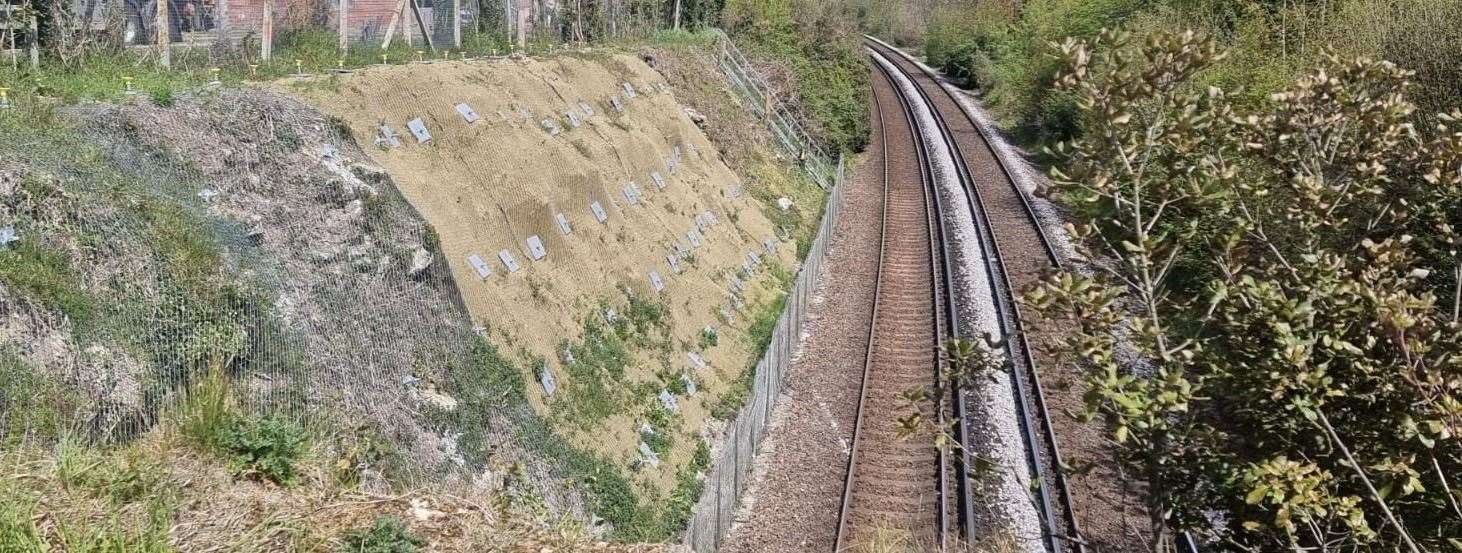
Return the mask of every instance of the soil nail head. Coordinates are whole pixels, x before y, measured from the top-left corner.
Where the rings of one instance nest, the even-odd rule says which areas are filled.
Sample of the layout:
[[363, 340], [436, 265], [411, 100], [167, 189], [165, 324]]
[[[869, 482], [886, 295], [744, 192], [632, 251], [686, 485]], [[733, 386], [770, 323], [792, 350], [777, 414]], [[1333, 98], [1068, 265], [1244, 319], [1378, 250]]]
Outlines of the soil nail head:
[[219, 78], [220, 70], [217, 66], [212, 68], [210, 68], [211, 80], [209, 84], [212, 86], [218, 86], [222, 84]]
[[135, 91], [132, 85], [133, 77], [129, 76], [125, 76], [121, 78], [124, 82], [124, 93], [127, 95], [135, 95]]

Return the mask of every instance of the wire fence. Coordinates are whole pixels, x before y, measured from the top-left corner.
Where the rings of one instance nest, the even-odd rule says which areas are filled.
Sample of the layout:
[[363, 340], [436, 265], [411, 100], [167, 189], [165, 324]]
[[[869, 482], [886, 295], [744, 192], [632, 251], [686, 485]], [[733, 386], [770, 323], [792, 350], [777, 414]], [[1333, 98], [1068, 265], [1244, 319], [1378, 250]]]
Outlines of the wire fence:
[[708, 553], [718, 549], [733, 522], [741, 496], [750, 482], [757, 449], [764, 437], [782, 388], [783, 378], [801, 344], [802, 332], [808, 309], [815, 294], [817, 279], [838, 220], [844, 187], [844, 162], [841, 156], [835, 164], [828, 186], [830, 192], [818, 231], [788, 296], [785, 309], [778, 320], [768, 347], [755, 369], [755, 376], [749, 401], [727, 427], [725, 437], [706, 476], [704, 490], [693, 512], [683, 542], [698, 553]]
[[737, 94], [754, 113], [766, 121], [779, 146], [802, 165], [813, 179], [824, 189], [832, 188], [839, 163], [813, 140], [787, 106], [767, 91], [771, 89], [762, 77], [757, 74], [740, 50], [728, 36], [717, 30], [718, 40], [716, 51], [718, 64]]

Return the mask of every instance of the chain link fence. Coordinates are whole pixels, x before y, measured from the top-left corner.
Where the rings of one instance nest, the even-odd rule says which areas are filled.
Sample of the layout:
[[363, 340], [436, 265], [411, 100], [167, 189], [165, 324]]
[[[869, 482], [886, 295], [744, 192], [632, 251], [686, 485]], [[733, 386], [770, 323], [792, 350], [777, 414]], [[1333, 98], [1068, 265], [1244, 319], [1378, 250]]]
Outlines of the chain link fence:
[[800, 346], [808, 309], [815, 295], [818, 276], [838, 220], [844, 188], [844, 161], [840, 156], [828, 178], [829, 194], [820, 226], [787, 299], [786, 306], [775, 327], [771, 342], [755, 369], [755, 377], [749, 401], [727, 427], [724, 440], [715, 454], [706, 478], [704, 491], [694, 509], [683, 542], [698, 553], [707, 553], [717, 550], [734, 520], [741, 495], [750, 482], [757, 448], [766, 435], [767, 427], [780, 394], [784, 376]]

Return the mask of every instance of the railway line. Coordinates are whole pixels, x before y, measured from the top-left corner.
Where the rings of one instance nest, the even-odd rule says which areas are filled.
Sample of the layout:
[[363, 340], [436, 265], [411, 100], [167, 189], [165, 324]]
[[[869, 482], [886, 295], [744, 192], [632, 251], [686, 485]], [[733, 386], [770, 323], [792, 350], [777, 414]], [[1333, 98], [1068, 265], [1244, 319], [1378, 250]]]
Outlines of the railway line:
[[[834, 549], [841, 551], [881, 530], [905, 531], [921, 543], [942, 542], [949, 526], [946, 483], [951, 471], [948, 461], [930, 439], [903, 439], [896, 414], [911, 408], [901, 399], [909, 388], [931, 386], [936, 382], [941, 364], [939, 346], [947, 331], [948, 320], [946, 271], [942, 270], [942, 237], [930, 188], [931, 174], [925, 148], [916, 131], [911, 107], [888, 79], [875, 79], [874, 100], [878, 130], [883, 145], [883, 212], [874, 299], [852, 445]], [[922, 414], [944, 421], [945, 411], [942, 405]]]
[[[932, 75], [902, 53], [870, 38], [866, 44], [872, 56], [889, 61], [888, 68], [875, 60], [874, 94], [880, 138], [884, 141], [885, 205], [879, 275], [858, 412], [835, 549], [844, 550], [879, 525], [909, 531], [918, 543], [944, 550], [956, 543], [978, 539], [969, 455], [962, 449], [946, 456], [923, 439], [901, 439], [893, 428], [901, 407], [896, 399], [905, 388], [937, 382], [943, 362], [937, 347], [950, 337], [976, 338], [974, 330], [961, 330], [959, 302], [953, 275], [951, 248], [961, 247], [945, 227], [948, 210], [965, 210], [973, 220], [992, 297], [979, 300], [992, 302], [1003, 341], [1022, 441], [1041, 533], [1039, 549], [1052, 552], [1084, 552], [1069, 492], [1036, 361], [1023, 324], [1013, 282], [1027, 283], [1061, 261], [1038, 221], [1030, 201], [991, 144], [983, 128]], [[970, 445], [970, 391], [961, 389], [923, 415], [936, 419], [939, 428], [952, 428], [960, 441]], [[943, 148], [954, 162], [954, 175], [963, 191], [964, 205], [940, 205], [930, 153]], [[914, 111], [927, 108], [936, 128], [922, 128]], [[904, 94], [892, 72], [914, 84], [915, 94]]]

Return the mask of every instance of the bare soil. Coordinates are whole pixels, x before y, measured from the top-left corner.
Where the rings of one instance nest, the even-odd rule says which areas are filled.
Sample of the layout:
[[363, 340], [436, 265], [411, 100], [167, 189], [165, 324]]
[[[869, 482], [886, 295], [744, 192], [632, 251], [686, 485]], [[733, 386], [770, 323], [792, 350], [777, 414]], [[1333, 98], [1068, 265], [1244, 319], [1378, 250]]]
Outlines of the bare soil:
[[722, 550], [732, 552], [823, 551], [833, 547], [851, 442], [877, 271], [879, 224], [883, 202], [881, 154], [876, 143], [866, 154], [867, 162], [857, 164], [846, 183], [839, 223], [833, 234], [802, 348], [785, 378], [784, 396], [778, 400], [767, 440], [760, 446], [754, 479]]

